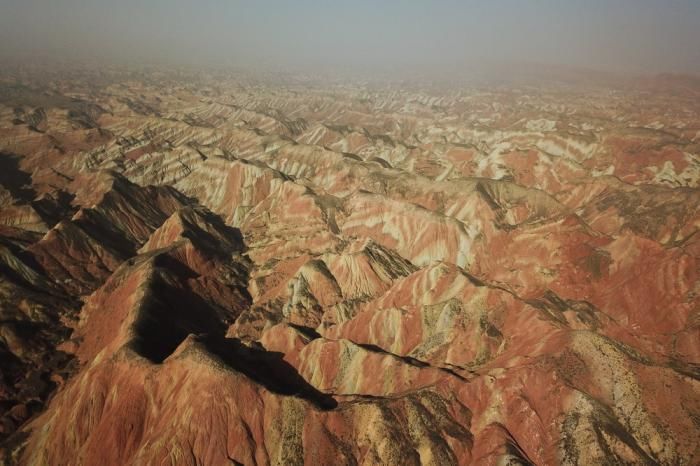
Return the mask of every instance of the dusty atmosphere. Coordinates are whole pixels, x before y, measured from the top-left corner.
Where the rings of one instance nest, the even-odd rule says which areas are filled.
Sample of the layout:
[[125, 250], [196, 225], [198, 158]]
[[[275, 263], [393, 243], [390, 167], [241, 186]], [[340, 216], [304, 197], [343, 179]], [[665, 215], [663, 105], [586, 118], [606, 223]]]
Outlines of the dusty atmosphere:
[[700, 153], [700, 7], [694, 2], [414, 2], [163, 2], [29, 1], [1, 5], [0, 11], [0, 465], [619, 465], [691, 465], [700, 463]]

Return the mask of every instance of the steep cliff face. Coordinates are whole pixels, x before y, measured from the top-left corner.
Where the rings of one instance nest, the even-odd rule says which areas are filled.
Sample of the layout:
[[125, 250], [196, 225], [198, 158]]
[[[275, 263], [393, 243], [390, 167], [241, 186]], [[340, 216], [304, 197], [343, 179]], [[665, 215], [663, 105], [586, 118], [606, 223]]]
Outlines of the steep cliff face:
[[505, 89], [466, 92], [377, 89], [360, 85], [247, 84], [228, 77], [173, 77], [159, 73], [78, 80], [53, 77], [52, 92], [41, 94], [41, 80], [0, 95], [0, 454], [6, 465], [177, 464], [694, 464], [700, 461], [700, 108], [694, 89], [552, 91]]

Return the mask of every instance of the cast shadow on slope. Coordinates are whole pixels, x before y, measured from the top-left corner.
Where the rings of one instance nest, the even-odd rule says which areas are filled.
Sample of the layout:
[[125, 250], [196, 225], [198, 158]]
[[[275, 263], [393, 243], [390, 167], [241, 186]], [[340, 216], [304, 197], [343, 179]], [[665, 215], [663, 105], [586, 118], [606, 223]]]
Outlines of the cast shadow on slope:
[[9, 193], [10, 199], [5, 198], [0, 206], [1, 210], [11, 205], [30, 206], [49, 229], [64, 218], [70, 217], [74, 214], [76, 209], [70, 204], [75, 196], [57, 188], [50, 194], [39, 195], [33, 185], [32, 175], [20, 167], [22, 156], [9, 152], [0, 151], [0, 197], [3, 191]]
[[331, 395], [321, 392], [307, 382], [292, 365], [283, 360], [283, 353], [269, 351], [259, 348], [242, 344], [240, 340], [233, 338], [216, 338], [208, 335], [203, 342], [208, 351], [220, 358], [225, 364], [248, 377], [268, 390], [281, 395], [294, 396], [304, 399], [322, 410], [331, 410], [337, 407], [338, 403]]
[[283, 360], [283, 354], [279, 352], [271, 352], [257, 347], [244, 345], [237, 339], [223, 337], [225, 327], [212, 310], [207, 308], [206, 303], [184, 293], [169, 293], [165, 299], [153, 298], [148, 304], [150, 308], [136, 323], [137, 337], [130, 343], [135, 351], [155, 363], [163, 363], [190, 334], [196, 334], [206, 350], [228, 367], [244, 375], [274, 393], [302, 398], [322, 410], [330, 410], [337, 407], [337, 402], [333, 397], [318, 390], [308, 383], [293, 366]]
[[36, 193], [32, 186], [31, 174], [19, 168], [20, 156], [5, 152], [0, 152], [0, 185], [9, 191], [13, 197], [28, 202], [34, 199]]
[[[197, 279], [200, 274], [170, 254], [161, 252], [155, 254], [152, 258], [154, 268], [140, 305], [138, 316], [133, 325], [134, 336], [130, 343], [131, 348], [142, 356], [157, 364], [167, 360], [190, 334], [199, 335], [198, 339], [211, 354], [217, 357], [227, 366], [245, 375], [271, 392], [305, 399], [321, 410], [333, 409], [338, 405], [333, 397], [317, 390], [304, 379], [293, 366], [283, 360], [283, 353], [270, 352], [258, 347], [244, 345], [239, 340], [225, 337], [226, 330], [237, 316], [235, 312], [222, 308], [221, 303], [213, 302], [200, 295], [187, 285], [188, 281]], [[189, 227], [183, 235], [212, 257], [216, 257], [217, 250], [215, 238]], [[232, 240], [239, 250], [246, 249], [240, 232], [217, 222], [218, 216], [206, 219]], [[250, 296], [243, 295], [246, 306], [250, 306]]]
[[[177, 212], [182, 229], [181, 236], [187, 242], [177, 241], [163, 248], [144, 253], [140, 257], [152, 261], [153, 272], [148, 282], [133, 329], [135, 334], [131, 345], [138, 353], [156, 363], [160, 363], [170, 355], [189, 334], [205, 334], [223, 336], [227, 328], [251, 302], [246, 286], [248, 278], [245, 262], [232, 262], [232, 253], [238, 254], [246, 249], [242, 235], [238, 229], [227, 226], [217, 215], [205, 210], [194, 210], [188, 207]], [[240, 274], [222, 279], [221, 274], [230, 275], [232, 265]], [[134, 264], [138, 258], [129, 259], [129, 264]]]
[[183, 285], [188, 279], [196, 278], [197, 274], [184, 264], [165, 254], [154, 257], [155, 271], [142, 300], [138, 316], [133, 325], [134, 335], [131, 346], [137, 353], [155, 363], [162, 363], [180, 344], [190, 334], [206, 334], [223, 335], [226, 330], [226, 324], [220, 317], [212, 305], [199, 295]]

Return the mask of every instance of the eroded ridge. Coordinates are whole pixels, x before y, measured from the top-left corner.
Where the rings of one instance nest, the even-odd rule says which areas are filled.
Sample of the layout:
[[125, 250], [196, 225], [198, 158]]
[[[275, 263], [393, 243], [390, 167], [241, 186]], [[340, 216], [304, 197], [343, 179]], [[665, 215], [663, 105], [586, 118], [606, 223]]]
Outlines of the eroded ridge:
[[328, 83], [210, 74], [105, 72], [101, 75], [11, 75], [0, 79], [0, 449], [6, 464], [178, 464], [696, 464], [700, 459], [700, 84], [674, 77], [576, 89], [564, 86], [499, 88], [396, 86], [351, 82]]

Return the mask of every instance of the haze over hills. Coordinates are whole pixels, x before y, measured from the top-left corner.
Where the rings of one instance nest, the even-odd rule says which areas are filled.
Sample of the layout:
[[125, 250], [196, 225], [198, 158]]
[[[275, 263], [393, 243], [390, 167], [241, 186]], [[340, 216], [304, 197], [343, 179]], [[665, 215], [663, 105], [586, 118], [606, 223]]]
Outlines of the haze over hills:
[[0, 6], [0, 465], [86, 465], [689, 465], [700, 464], [700, 20], [700, 2], [684, 0], [515, 0], [357, 1], [4, 0]]
[[23, 60], [90, 59], [111, 63], [154, 63], [165, 65], [226, 66], [272, 69], [291, 68], [300, 72], [319, 72], [319, 68], [423, 71], [450, 70], [465, 64], [478, 68], [481, 61], [557, 64], [640, 74], [668, 72], [700, 73], [700, 33], [697, 27], [700, 16], [700, 4], [693, 0], [566, 0], [501, 0], [495, 3], [476, 0], [404, 0], [400, 2], [359, 0], [353, 2], [304, 0], [288, 1], [203, 0], [198, 2], [183, 0], [122, 1], [92, 0], [4, 0], [0, 17], [0, 58], [17, 57]]
[[564, 69], [547, 81], [526, 77], [493, 84], [404, 79], [403, 83], [294, 75], [150, 69], [21, 67], [4, 71], [0, 86], [0, 443], [5, 464], [696, 464], [700, 458], [700, 91], [696, 77], [671, 74], [637, 78], [584, 75]]

